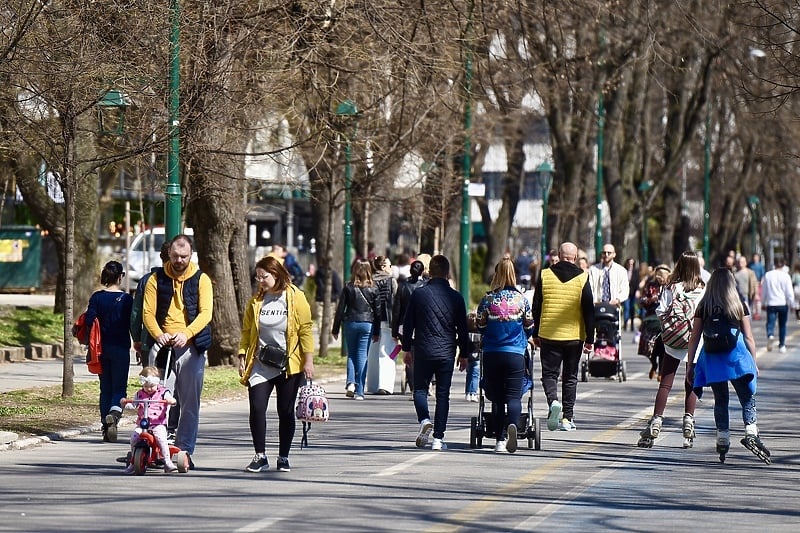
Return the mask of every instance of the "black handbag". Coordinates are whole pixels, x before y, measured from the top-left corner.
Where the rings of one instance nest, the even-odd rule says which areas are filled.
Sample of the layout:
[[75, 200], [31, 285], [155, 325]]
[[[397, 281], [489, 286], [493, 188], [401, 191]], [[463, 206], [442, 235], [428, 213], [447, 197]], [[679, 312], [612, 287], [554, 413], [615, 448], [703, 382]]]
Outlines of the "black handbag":
[[267, 366], [275, 368], [283, 372], [285, 371], [288, 364], [288, 354], [285, 349], [278, 346], [266, 344], [260, 350], [258, 358], [261, 363]]

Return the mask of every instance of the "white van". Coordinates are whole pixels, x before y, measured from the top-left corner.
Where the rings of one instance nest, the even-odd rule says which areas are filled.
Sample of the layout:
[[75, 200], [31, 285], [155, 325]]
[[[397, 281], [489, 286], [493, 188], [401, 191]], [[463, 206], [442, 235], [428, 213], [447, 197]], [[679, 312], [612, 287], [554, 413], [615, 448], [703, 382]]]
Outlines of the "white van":
[[[148, 229], [136, 235], [131, 242], [130, 247], [126, 254], [128, 263], [127, 270], [127, 275], [133, 285], [131, 289], [135, 289], [135, 283], [138, 283], [139, 279], [152, 269], [152, 267], [162, 266], [162, 262], [160, 258], [160, 251], [165, 239], [165, 228], [162, 226]], [[183, 233], [188, 236], [193, 236], [193, 230], [190, 228], [184, 228]], [[195, 250], [192, 256], [192, 261], [197, 264], [197, 255]]]

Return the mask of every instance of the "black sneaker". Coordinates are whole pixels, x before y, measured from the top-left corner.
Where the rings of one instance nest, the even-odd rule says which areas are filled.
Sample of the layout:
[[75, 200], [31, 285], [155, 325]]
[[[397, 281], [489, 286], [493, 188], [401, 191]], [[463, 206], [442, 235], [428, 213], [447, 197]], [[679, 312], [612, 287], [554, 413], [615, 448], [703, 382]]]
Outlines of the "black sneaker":
[[249, 472], [257, 473], [268, 469], [268, 459], [266, 455], [255, 454], [252, 461], [248, 465], [245, 470]]
[[175, 444], [176, 437], [176, 433], [173, 431], [169, 431], [167, 437], [167, 444], [170, 445], [174, 446]]
[[196, 468], [190, 455], [187, 454], [188, 460], [189, 465], [188, 466], [189, 470], [195, 470]]
[[287, 472], [291, 471], [290, 463], [289, 462], [287, 457], [278, 457], [277, 461], [277, 465], [276, 467], [278, 471], [283, 472]]

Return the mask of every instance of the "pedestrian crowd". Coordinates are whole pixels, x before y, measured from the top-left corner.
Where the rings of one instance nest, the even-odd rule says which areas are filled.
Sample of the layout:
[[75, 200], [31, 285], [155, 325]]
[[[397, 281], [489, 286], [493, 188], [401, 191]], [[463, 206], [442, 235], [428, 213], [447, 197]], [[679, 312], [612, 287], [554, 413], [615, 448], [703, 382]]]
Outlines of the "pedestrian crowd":
[[[599, 261], [592, 266], [574, 243], [564, 241], [541, 266], [524, 252], [514, 261], [509, 254], [496, 263], [488, 291], [470, 314], [463, 298], [452, 286], [450, 261], [444, 255], [422, 256], [397, 267], [384, 255], [354, 261], [351, 278], [342, 282], [335, 271], [316, 270], [317, 301], [332, 301], [336, 306], [330, 333], [335, 340], [341, 333], [347, 361], [345, 396], [362, 402], [368, 394], [394, 394], [398, 355], [401, 351], [418, 424], [415, 445], [444, 451], [453, 371], [466, 371], [465, 400], [476, 401], [481, 388], [491, 406], [488, 434], [494, 436], [496, 453], [516, 452], [525, 379], [532, 379], [530, 359], [538, 349], [549, 430], [577, 431], [576, 404], [579, 369], [604, 340], [595, 328], [598, 309], [613, 309], [619, 316], [619, 329], [636, 329], [637, 352], [651, 360], [650, 379], [658, 378], [653, 412], [637, 444], [651, 448], [661, 432], [668, 398], [681, 362], [685, 362], [683, 433], [685, 447], [691, 447], [695, 437], [694, 410], [705, 386], [714, 391], [717, 446], [722, 461], [729, 448], [728, 383], [732, 383], [742, 407], [745, 432], [742, 444], [769, 463], [769, 454], [758, 434], [756, 403], [757, 370], [752, 322], [762, 307], [766, 312], [767, 350], [774, 350], [776, 322], [779, 352], [786, 352], [786, 326], [789, 309], [800, 310], [800, 266], [791, 276], [779, 257], [767, 272], [756, 254], [749, 266], [744, 258], [728, 257], [723, 267], [708, 273], [699, 254], [683, 252], [672, 269], [663, 263], [652, 267], [631, 258], [617, 264], [615, 246], [605, 243]], [[198, 434], [200, 400], [211, 333], [213, 290], [211, 279], [192, 262], [193, 243], [187, 235], [178, 235], [161, 248], [162, 265], [141, 278], [133, 298], [120, 288], [125, 274], [117, 261], [106, 263], [99, 278], [105, 288], [91, 295], [86, 317], [100, 321], [103, 353], [99, 405], [104, 441], [116, 441], [118, 422], [125, 404], [157, 395], [163, 402], [161, 408], [138, 407], [138, 418], [152, 418], [150, 428], [165, 456], [164, 471], [176, 471], [166, 448], [170, 443], [186, 453], [191, 470]], [[238, 373], [248, 390], [249, 426], [255, 455], [245, 469], [254, 473], [270, 468], [267, 453], [267, 405], [275, 390], [278, 420], [277, 471], [290, 471], [289, 455], [296, 427], [295, 406], [299, 388], [315, 374], [311, 307], [300, 285], [305, 277], [284, 247], [278, 246], [254, 264], [256, 291], [245, 308], [238, 351]], [[129, 401], [126, 396], [131, 339], [144, 369], [140, 375], [142, 389]], [[140, 427], [130, 437], [132, 448], [141, 437]], [[436, 399], [432, 415], [429, 401], [431, 396]]]

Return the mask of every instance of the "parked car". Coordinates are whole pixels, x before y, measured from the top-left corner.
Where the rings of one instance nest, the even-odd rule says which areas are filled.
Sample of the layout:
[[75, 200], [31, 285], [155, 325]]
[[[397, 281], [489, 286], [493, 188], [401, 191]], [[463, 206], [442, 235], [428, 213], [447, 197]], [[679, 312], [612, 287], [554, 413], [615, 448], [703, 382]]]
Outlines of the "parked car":
[[[138, 283], [139, 279], [153, 267], [161, 266], [160, 251], [165, 239], [165, 228], [162, 226], [157, 226], [146, 230], [136, 235], [132, 241], [129, 249], [126, 254], [128, 263], [127, 270], [127, 274], [132, 284]], [[193, 230], [190, 228], [184, 228], [183, 233], [189, 236], [193, 236]], [[192, 256], [192, 261], [197, 264], [197, 255], [195, 250]]]

